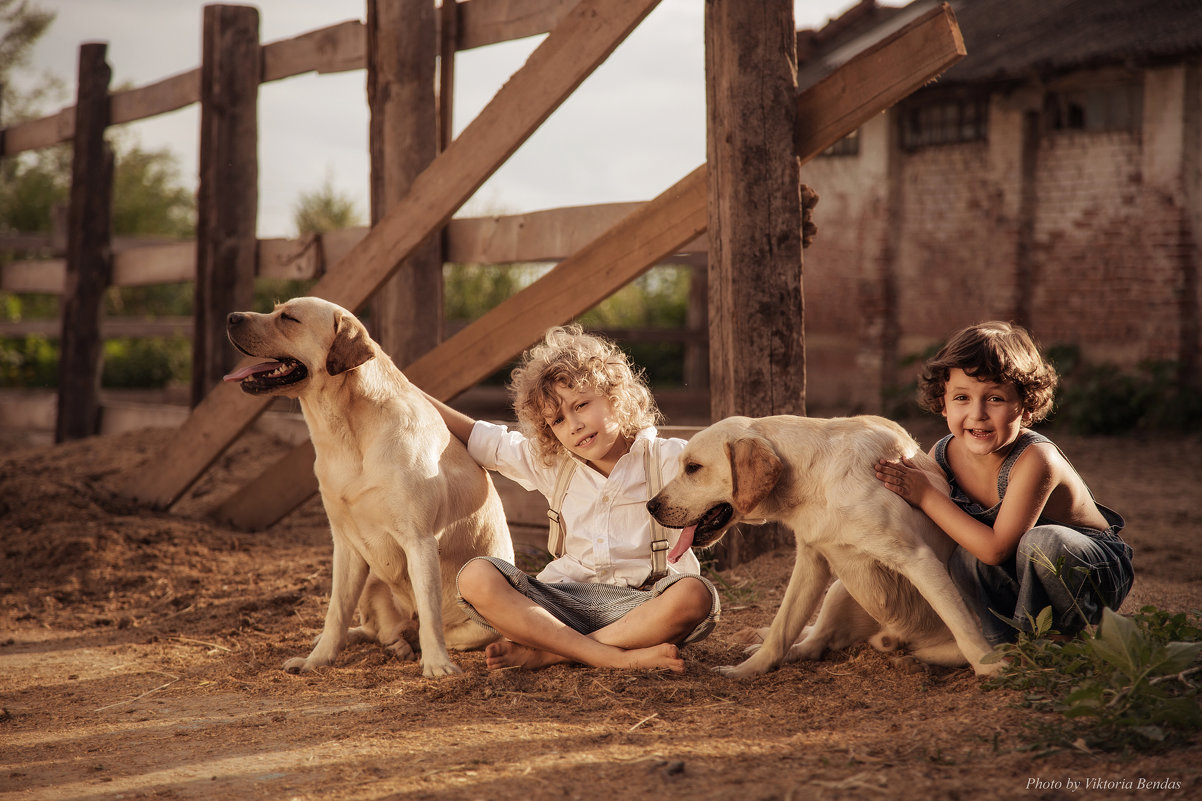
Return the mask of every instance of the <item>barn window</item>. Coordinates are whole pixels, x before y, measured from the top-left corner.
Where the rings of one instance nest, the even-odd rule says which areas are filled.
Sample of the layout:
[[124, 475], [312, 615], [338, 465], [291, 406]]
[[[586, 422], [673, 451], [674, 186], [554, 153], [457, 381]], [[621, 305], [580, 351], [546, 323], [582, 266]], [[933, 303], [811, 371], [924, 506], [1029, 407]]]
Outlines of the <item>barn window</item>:
[[985, 98], [971, 98], [924, 103], [908, 107], [903, 111], [901, 137], [903, 149], [910, 150], [926, 147], [985, 140], [987, 131], [987, 106]]
[[857, 129], [836, 142], [821, 153], [821, 156], [854, 156], [859, 154], [859, 146], [858, 129]]
[[1126, 83], [1117, 85], [1091, 87], [1052, 92], [1048, 93], [1045, 100], [1045, 128], [1054, 131], [1075, 131], [1098, 132], [1116, 131], [1133, 132], [1140, 130], [1142, 122], [1143, 96], [1142, 83]]

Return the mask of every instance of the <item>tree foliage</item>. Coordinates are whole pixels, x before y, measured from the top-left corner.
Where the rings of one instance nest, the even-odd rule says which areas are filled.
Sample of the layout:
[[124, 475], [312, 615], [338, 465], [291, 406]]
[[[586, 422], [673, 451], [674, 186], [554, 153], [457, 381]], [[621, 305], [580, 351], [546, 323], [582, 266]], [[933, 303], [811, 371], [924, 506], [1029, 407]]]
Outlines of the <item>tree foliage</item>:
[[322, 186], [317, 190], [302, 193], [294, 207], [293, 218], [298, 236], [358, 226], [363, 224], [353, 200], [337, 192], [328, 175]]
[[57, 84], [51, 78], [43, 78], [40, 84], [31, 91], [19, 92], [13, 85], [11, 77], [14, 70], [27, 66], [34, 43], [45, 33], [56, 17], [55, 13], [43, 10], [28, 0], [0, 0], [0, 113], [3, 120], [19, 119], [28, 114], [31, 107], [56, 88]]

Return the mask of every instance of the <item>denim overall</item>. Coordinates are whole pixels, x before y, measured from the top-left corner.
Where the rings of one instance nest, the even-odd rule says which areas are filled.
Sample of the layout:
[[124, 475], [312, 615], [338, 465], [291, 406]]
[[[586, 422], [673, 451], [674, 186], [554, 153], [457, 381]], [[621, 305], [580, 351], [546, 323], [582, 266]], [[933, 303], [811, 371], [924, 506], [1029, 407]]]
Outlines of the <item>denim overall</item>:
[[[1118, 535], [1126, 523], [1118, 513], [1102, 505], [1095, 504], [1109, 525], [1103, 530], [1063, 524], [1040, 515], [1036, 526], [1021, 536], [1016, 554], [1001, 565], [986, 565], [958, 544], [949, 561], [949, 572], [968, 605], [977, 612], [985, 638], [993, 645], [1015, 640], [1020, 630], [1031, 632], [1031, 622], [1045, 607], [1052, 607], [1053, 629], [1063, 634], [1072, 634], [1100, 621], [1103, 607], [1117, 610], [1133, 584], [1132, 549]], [[992, 527], [1004, 499], [1011, 468], [1028, 446], [1052, 441], [1037, 432], [1023, 429], [1001, 468], [998, 479], [999, 504], [987, 509], [967, 497], [956, 481], [945, 454], [952, 435], [946, 436], [935, 445], [935, 457], [951, 485], [951, 499], [973, 518]]]

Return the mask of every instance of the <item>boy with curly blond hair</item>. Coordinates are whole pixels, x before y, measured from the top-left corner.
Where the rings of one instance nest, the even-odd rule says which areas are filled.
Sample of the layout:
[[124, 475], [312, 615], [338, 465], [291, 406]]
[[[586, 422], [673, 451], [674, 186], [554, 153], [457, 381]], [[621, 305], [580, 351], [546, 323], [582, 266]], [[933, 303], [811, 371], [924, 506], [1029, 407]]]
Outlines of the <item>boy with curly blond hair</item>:
[[1096, 502], [1085, 482], [1054, 442], [1027, 427], [1043, 420], [1051, 410], [1058, 377], [1025, 328], [995, 321], [971, 326], [955, 334], [925, 366], [919, 384], [919, 404], [945, 417], [950, 432], [930, 450], [951, 484], [951, 498], [934, 487], [925, 475], [907, 462], [878, 462], [876, 475], [887, 487], [927, 514], [958, 545], [948, 565], [953, 578], [979, 615], [984, 635], [995, 644], [1014, 640], [1046, 608], [1051, 607], [1053, 630], [1069, 636], [1100, 620], [1103, 607], [1118, 608], [1133, 583], [1132, 550], [1118, 535], [1125, 523], [1121, 515]]
[[714, 584], [700, 575], [699, 560], [689, 550], [674, 564], [653, 560], [653, 547], [662, 554], [670, 543], [654, 541], [652, 520], [645, 507], [653, 488], [674, 479], [685, 440], [658, 437], [655, 424], [660, 416], [648, 387], [620, 349], [611, 342], [572, 326], [549, 329], [541, 343], [527, 351], [512, 373], [510, 384], [519, 431], [477, 420], [435, 401], [452, 433], [465, 442], [472, 456], [482, 465], [548, 497], [559, 522], [559, 541], [551, 544], [555, 558], [535, 577], [502, 560], [485, 557], [471, 560], [460, 570], [457, 589], [468, 613], [503, 636], [485, 649], [488, 669], [515, 667], [535, 668], [567, 661], [596, 666], [685, 669], [677, 646], [703, 639], [713, 628], [721, 606]]

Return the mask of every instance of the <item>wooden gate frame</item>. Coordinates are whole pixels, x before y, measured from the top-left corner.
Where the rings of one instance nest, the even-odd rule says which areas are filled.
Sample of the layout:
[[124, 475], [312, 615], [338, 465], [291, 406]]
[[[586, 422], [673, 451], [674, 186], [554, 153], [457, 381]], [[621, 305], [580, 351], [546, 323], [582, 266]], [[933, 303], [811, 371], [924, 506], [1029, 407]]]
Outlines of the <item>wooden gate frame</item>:
[[[478, 116], [414, 182], [408, 194], [312, 289], [312, 294], [357, 310], [425, 238], [445, 224], [454, 212], [631, 31], [659, 0], [584, 0], [566, 15]], [[434, 397], [448, 400], [497, 369], [535, 340], [547, 327], [573, 319], [706, 230], [707, 171], [704, 165], [627, 217], [531, 285], [404, 369], [408, 378]], [[930, 81], [966, 54], [952, 10], [944, 3], [859, 54], [797, 97], [796, 155], [803, 163]], [[233, 383], [214, 387], [163, 451], [129, 474], [120, 492], [159, 509], [172, 506], [272, 400], [247, 396]], [[212, 512], [215, 516], [241, 528], [256, 529], [273, 523], [317, 492], [311, 443], [303, 443]]]

